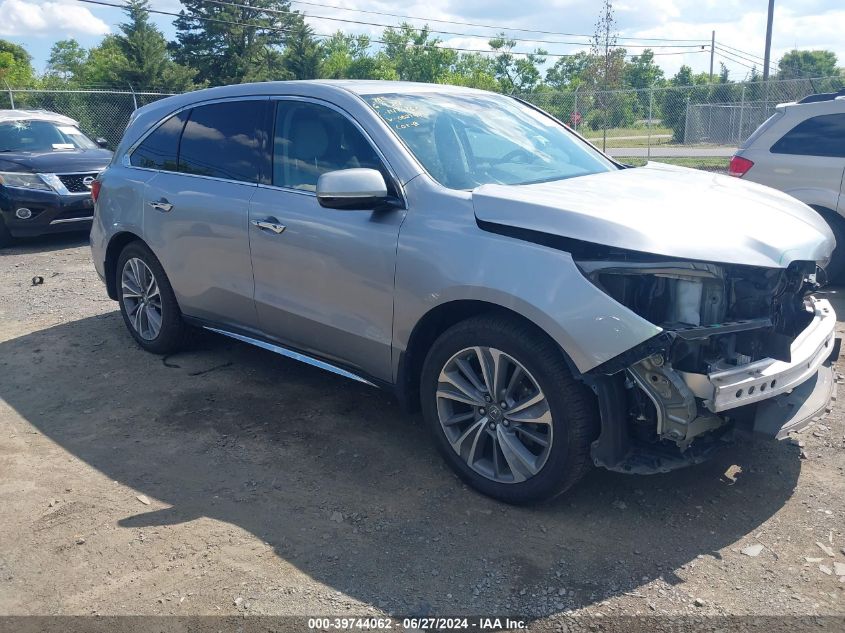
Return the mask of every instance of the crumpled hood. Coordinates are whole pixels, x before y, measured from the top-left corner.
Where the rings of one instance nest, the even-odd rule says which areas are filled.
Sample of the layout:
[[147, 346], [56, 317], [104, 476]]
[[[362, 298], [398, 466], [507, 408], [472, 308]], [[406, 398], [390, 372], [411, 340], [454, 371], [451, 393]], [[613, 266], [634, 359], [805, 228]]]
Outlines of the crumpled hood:
[[826, 222], [809, 207], [784, 193], [736, 178], [658, 163], [650, 163], [644, 167], [619, 170], [547, 183], [516, 186], [488, 184], [473, 190], [472, 199], [477, 219], [491, 224], [522, 229], [630, 250], [677, 258], [767, 267], [785, 268], [794, 260], [826, 262], [836, 242]]

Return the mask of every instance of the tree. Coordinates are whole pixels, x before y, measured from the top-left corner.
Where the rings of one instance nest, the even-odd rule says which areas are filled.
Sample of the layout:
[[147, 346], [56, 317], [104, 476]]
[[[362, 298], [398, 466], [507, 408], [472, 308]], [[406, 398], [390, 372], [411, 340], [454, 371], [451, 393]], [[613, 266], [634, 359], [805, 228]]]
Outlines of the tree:
[[282, 65], [287, 74], [287, 78], [294, 79], [313, 79], [319, 77], [321, 63], [323, 55], [320, 45], [314, 37], [312, 29], [300, 18], [288, 35], [286, 46], [282, 58]]
[[548, 53], [544, 50], [539, 48], [523, 57], [518, 57], [511, 51], [516, 44], [515, 40], [507, 38], [504, 33], [500, 33], [497, 37], [490, 40], [488, 44], [492, 50], [498, 53], [494, 58], [493, 69], [501, 91], [508, 94], [533, 92], [542, 79], [538, 66], [544, 65]]
[[587, 52], [581, 51], [573, 55], [560, 58], [546, 72], [545, 82], [550, 87], [556, 90], [570, 90], [577, 89], [583, 81], [586, 71], [591, 62], [590, 56]]
[[398, 78], [395, 70], [384, 55], [378, 55], [374, 56], [369, 53], [370, 39], [367, 35], [358, 35], [346, 34], [341, 31], [336, 31], [331, 37], [324, 41], [322, 46], [323, 58], [320, 72], [322, 77], [337, 79], [347, 78], [354, 79], [394, 79]]
[[20, 45], [0, 39], [0, 80], [4, 81], [9, 85], [15, 85], [20, 86], [31, 85], [34, 80], [35, 76], [34, 70], [31, 63], [31, 57], [27, 51]]
[[617, 27], [611, 0], [603, 0], [601, 11], [595, 26], [595, 30], [591, 44], [591, 62], [588, 66], [586, 76], [596, 93], [596, 103], [602, 111], [604, 119], [602, 145], [602, 149], [606, 148], [607, 129], [609, 124], [610, 113], [616, 94], [607, 91], [620, 88], [624, 74], [626, 50], [616, 47], [617, 39]]
[[777, 79], [783, 79], [828, 77], [837, 75], [837, 57], [834, 52], [826, 50], [792, 50], [783, 55], [778, 63]]
[[88, 56], [88, 52], [74, 39], [58, 40], [53, 45], [47, 63], [46, 71], [48, 75], [53, 75], [68, 80], [78, 75]]
[[479, 52], [461, 53], [445, 78], [445, 83], [493, 91], [500, 91], [500, 85], [495, 76], [495, 64], [489, 56]]
[[410, 81], [438, 83], [444, 81], [457, 56], [455, 51], [437, 46], [442, 40], [431, 36], [428, 26], [418, 28], [403, 22], [397, 28], [389, 27], [384, 31], [381, 39], [384, 43], [383, 54], [395, 69], [399, 79]]
[[730, 79], [729, 78], [729, 70], [724, 62], [720, 62], [719, 80], [718, 80], [720, 84], [724, 84], [729, 83]]
[[125, 9], [128, 16], [128, 21], [119, 25], [122, 34], [115, 37], [115, 42], [123, 57], [122, 64], [115, 70], [120, 82], [139, 87], [152, 87], [175, 91], [184, 91], [191, 88], [196, 71], [176, 63], [171, 59], [167, 49], [167, 42], [162, 33], [149, 19], [149, 0], [128, 0]]
[[672, 87], [664, 92], [661, 108], [663, 123], [673, 129], [673, 139], [677, 142], [683, 142], [685, 133], [686, 121], [686, 112], [688, 103], [693, 100], [697, 101], [708, 92], [709, 73], [694, 75], [690, 66], [682, 65], [677, 74], [668, 81]]
[[633, 56], [630, 62], [624, 65], [624, 83], [637, 91], [637, 109], [640, 115], [647, 116], [651, 99], [651, 89], [664, 82], [664, 72], [654, 61], [654, 52], [650, 49], [644, 49], [641, 54]]
[[116, 85], [121, 84], [123, 80], [120, 74], [120, 70], [127, 67], [127, 62], [116, 35], [107, 35], [98, 46], [89, 49], [85, 62], [73, 79], [82, 84], [101, 84]]
[[197, 69], [197, 81], [216, 85], [275, 79], [286, 76], [280, 48], [285, 44], [289, 30], [301, 20], [300, 13], [291, 10], [288, 0], [241, 0], [236, 4], [245, 6], [220, 5], [200, 0], [181, 0], [183, 8], [174, 23], [176, 28], [176, 41], [169, 44], [175, 62]]
[[632, 88], [640, 90], [648, 89], [663, 82], [664, 78], [664, 71], [654, 62], [654, 52], [650, 49], [645, 49], [638, 55], [634, 55], [629, 63], [624, 66], [624, 82]]

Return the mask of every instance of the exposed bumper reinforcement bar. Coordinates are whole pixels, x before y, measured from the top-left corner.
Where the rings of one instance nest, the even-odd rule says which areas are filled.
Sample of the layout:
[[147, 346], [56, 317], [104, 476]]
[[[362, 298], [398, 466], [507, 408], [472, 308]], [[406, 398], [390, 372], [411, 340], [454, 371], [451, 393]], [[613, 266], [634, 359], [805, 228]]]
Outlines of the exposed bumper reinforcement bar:
[[813, 302], [814, 314], [812, 322], [796, 337], [791, 346], [791, 361], [787, 362], [770, 359], [765, 359], [742, 366], [716, 371], [706, 375], [686, 372], [678, 372], [695, 395], [703, 400], [706, 408], [715, 413], [770, 399], [794, 389], [815, 375], [834, 350], [836, 315], [828, 300], [820, 299]]

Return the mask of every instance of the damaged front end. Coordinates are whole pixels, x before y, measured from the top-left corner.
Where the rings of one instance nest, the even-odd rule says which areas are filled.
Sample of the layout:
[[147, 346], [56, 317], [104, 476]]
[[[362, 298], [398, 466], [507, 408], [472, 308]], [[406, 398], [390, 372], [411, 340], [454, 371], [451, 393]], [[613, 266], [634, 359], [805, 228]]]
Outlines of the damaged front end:
[[610, 252], [599, 258], [578, 258], [577, 263], [584, 275], [615, 300], [662, 329], [660, 334], [589, 371], [584, 377], [599, 396], [603, 431], [593, 446], [593, 462], [608, 469], [637, 473], [664, 472], [705, 459], [738, 422], [778, 437], [799, 428], [828, 405], [833, 387], [832, 375], [825, 362], [839, 352], [834, 332], [835, 314], [828, 301], [812, 296], [817, 287], [815, 262], [796, 261], [784, 269], [670, 260]]

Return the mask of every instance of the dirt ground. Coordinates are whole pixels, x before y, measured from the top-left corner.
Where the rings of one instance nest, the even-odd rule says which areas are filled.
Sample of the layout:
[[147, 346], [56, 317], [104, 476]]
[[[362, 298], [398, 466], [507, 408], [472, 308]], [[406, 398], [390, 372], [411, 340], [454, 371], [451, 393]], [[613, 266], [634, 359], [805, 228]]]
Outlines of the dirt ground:
[[[93, 269], [84, 236], [30, 240], [0, 253], [0, 615], [342, 615], [511, 614], [527, 618], [536, 630], [561, 628], [570, 615], [845, 616], [845, 414], [841, 399], [829, 416], [791, 441], [743, 441], [726, 448], [710, 462], [675, 473], [649, 477], [625, 476], [597, 470], [568, 495], [536, 508], [505, 507], [462, 486], [439, 459], [419, 420], [403, 415], [388, 394], [213, 334], [202, 335], [191, 350], [165, 359], [143, 352], [134, 344]], [[742, 552], [754, 544], [763, 546], [755, 557]], [[45, 277], [43, 285], [31, 285], [35, 274]]]

